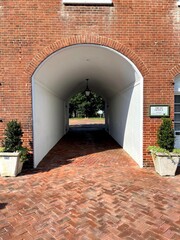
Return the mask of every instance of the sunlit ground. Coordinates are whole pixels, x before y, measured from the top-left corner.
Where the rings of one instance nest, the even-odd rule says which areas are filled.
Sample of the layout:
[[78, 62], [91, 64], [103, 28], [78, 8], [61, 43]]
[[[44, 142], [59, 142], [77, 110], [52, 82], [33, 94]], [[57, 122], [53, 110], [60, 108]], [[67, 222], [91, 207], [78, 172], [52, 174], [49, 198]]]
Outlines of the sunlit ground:
[[69, 124], [70, 126], [75, 125], [84, 125], [88, 124], [86, 125], [93, 124], [105, 124], [105, 118], [70, 118], [69, 120]]

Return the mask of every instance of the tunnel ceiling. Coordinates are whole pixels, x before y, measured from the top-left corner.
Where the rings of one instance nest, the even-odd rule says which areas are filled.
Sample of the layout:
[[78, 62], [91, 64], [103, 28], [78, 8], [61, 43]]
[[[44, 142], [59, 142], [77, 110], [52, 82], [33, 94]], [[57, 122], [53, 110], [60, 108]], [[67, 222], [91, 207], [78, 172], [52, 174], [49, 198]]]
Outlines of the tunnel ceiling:
[[133, 83], [139, 79], [141, 75], [134, 65], [127, 58], [116, 51], [109, 48], [98, 45], [88, 44], [81, 44], [64, 48], [50, 55], [47, 59], [42, 62], [35, 72], [33, 76], [34, 80], [38, 82], [43, 85], [62, 99], [66, 100], [77, 92], [82, 91], [86, 88], [86, 79], [89, 79], [89, 89], [103, 96], [106, 99], [110, 98], [117, 93], [126, 88]]

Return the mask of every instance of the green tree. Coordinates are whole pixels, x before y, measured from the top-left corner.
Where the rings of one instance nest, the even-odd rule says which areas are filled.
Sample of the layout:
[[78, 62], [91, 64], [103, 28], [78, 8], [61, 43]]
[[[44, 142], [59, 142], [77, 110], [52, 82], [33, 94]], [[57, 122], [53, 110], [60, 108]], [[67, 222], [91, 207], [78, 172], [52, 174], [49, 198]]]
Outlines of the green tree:
[[3, 145], [5, 153], [6, 152], [14, 152], [18, 150], [22, 147], [22, 142], [21, 137], [22, 139], [23, 133], [21, 127], [21, 123], [20, 123], [15, 120], [13, 120], [7, 123], [7, 128], [5, 130], [5, 139]]
[[104, 111], [104, 107], [105, 105], [104, 101], [101, 96], [99, 96], [95, 93], [91, 92], [90, 96], [88, 97], [86, 97], [84, 93], [79, 93], [74, 96], [70, 99], [69, 106], [69, 113], [70, 117], [93, 117], [97, 116], [97, 112], [99, 109]]
[[172, 124], [172, 120], [169, 118], [162, 118], [162, 122], [158, 130], [158, 140], [157, 142], [160, 147], [165, 149], [171, 152], [173, 150], [174, 146], [174, 130]]

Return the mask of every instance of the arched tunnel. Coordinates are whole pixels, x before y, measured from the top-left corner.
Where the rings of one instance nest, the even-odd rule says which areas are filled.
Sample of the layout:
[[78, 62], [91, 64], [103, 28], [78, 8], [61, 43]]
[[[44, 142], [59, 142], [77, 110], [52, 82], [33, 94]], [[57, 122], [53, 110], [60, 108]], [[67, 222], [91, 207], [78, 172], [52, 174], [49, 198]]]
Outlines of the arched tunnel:
[[86, 89], [86, 79], [89, 79], [89, 88], [94, 92], [102, 96], [105, 100], [106, 109], [105, 118], [106, 128], [110, 134], [137, 163], [141, 168], [143, 165], [143, 76], [131, 60], [119, 52], [108, 47], [94, 44], [78, 44], [60, 49], [49, 56], [38, 66], [32, 77], [32, 91], [33, 113], [33, 134], [34, 156], [34, 166], [35, 168], [48, 152], [63, 136], [68, 131], [69, 117], [68, 103], [71, 96]]

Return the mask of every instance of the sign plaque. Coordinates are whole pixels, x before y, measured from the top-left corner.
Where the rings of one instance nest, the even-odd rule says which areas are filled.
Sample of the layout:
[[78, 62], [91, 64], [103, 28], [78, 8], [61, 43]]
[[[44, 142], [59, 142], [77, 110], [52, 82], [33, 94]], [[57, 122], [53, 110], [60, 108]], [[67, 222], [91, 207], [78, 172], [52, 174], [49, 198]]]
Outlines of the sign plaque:
[[170, 115], [170, 109], [169, 105], [150, 105], [149, 114], [150, 117], [164, 117], [162, 116], [166, 117], [169, 117]]

